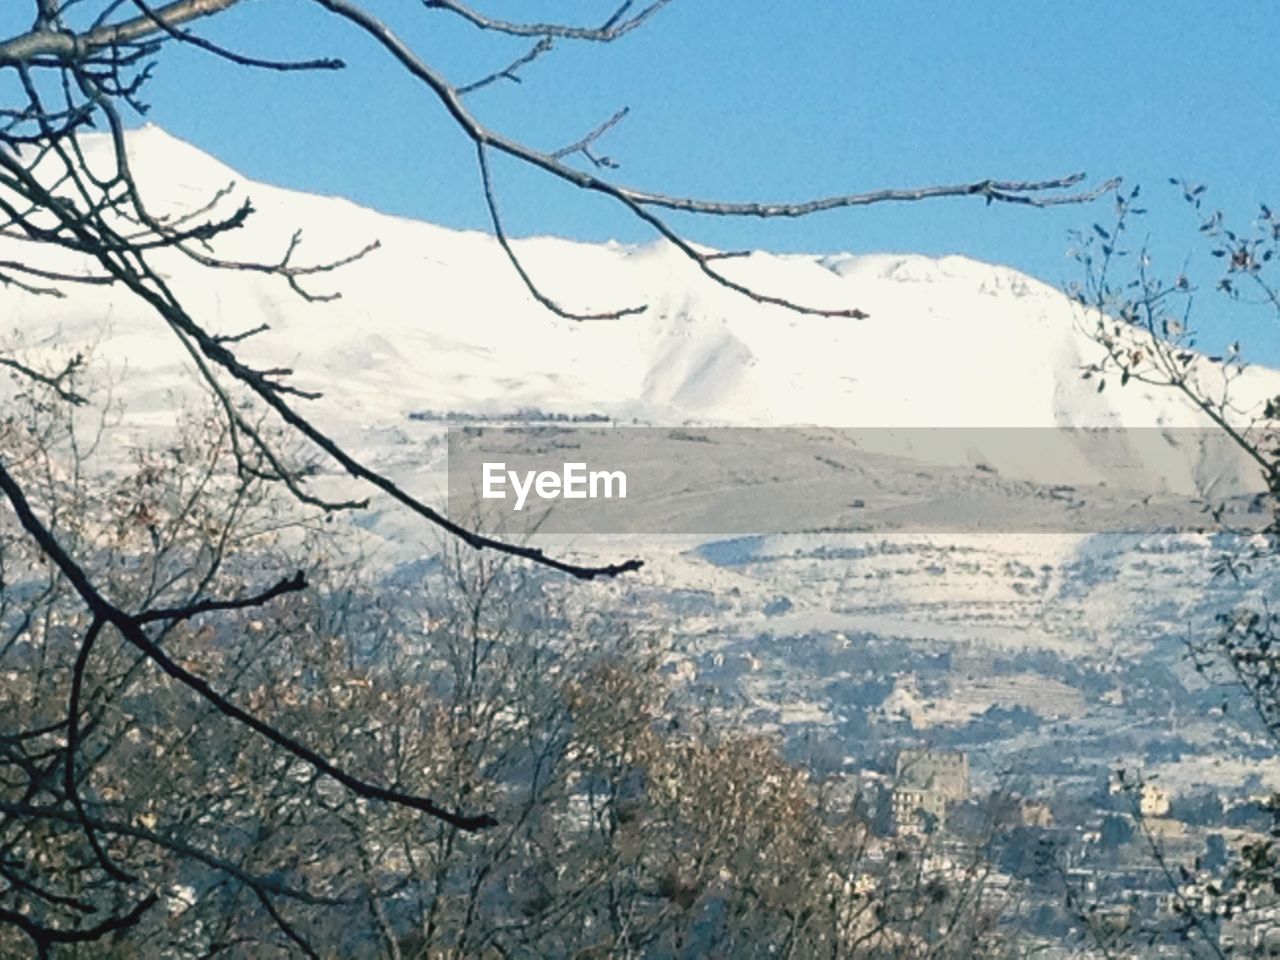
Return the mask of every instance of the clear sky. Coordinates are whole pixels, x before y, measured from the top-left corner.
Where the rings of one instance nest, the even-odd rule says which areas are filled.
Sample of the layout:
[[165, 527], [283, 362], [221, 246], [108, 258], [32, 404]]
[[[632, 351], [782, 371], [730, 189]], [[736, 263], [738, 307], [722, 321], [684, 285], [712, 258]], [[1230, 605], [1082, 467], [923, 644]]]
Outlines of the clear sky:
[[[995, 177], [1036, 180], [1084, 169], [1096, 180], [1119, 174], [1143, 187], [1155, 252], [1174, 273], [1197, 241], [1194, 221], [1167, 180], [1172, 175], [1210, 184], [1209, 200], [1246, 223], [1264, 200], [1280, 206], [1280, 93], [1275, 80], [1280, 39], [1280, 8], [1274, 1], [1132, 0], [1128, 2], [757, 0], [677, 0], [646, 27], [611, 46], [569, 44], [525, 70], [523, 84], [498, 83], [468, 100], [490, 125], [549, 149], [574, 140], [624, 104], [632, 113], [602, 145], [622, 165], [615, 175], [633, 186], [726, 199], [799, 199], [822, 194]], [[345, 196], [381, 210], [458, 226], [485, 225], [472, 153], [436, 103], [376, 47], [308, 0], [255, 0], [197, 28], [212, 39], [264, 56], [342, 55], [351, 65], [343, 75], [280, 75], [234, 68], [192, 50], [169, 50], [147, 91], [152, 120], [258, 180]], [[799, 222], [705, 221], [682, 224], [692, 237], [717, 246], [802, 251], [958, 253], [1011, 265], [1057, 285], [1079, 275], [1067, 256], [1068, 230], [1110, 220], [1108, 204], [1037, 211], [960, 200], [830, 213]], [[582, 196], [501, 163], [497, 170], [510, 232], [635, 240], [648, 235], [606, 201]], [[409, 0], [370, 0], [369, 5], [460, 83], [484, 75], [519, 54], [528, 43], [481, 33]], [[610, 3], [491, 0], [483, 9], [515, 18], [603, 19]], [[1242, 335], [1260, 357], [1280, 362], [1275, 329], [1246, 323]]]

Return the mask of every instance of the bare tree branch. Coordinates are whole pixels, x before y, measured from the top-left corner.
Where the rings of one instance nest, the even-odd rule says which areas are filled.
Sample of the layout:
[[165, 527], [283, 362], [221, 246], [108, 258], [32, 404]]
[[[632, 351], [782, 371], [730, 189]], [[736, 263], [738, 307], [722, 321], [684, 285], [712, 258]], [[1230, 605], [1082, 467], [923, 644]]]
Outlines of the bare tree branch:
[[64, 757], [64, 790], [76, 813], [90, 846], [103, 869], [109, 876], [125, 884], [135, 883], [136, 878], [115, 865], [100, 844], [94, 830], [88, 821], [87, 814], [77, 788], [76, 760], [79, 750], [80, 699], [86, 665], [91, 654], [94, 644], [104, 625], [103, 619], [95, 616], [81, 643], [73, 669], [70, 699], [67, 711], [67, 744]]
[[632, 16], [627, 16], [635, 0], [627, 0], [598, 28], [578, 27], [556, 23], [537, 23], [531, 24], [506, 21], [486, 16], [455, 0], [423, 0], [423, 5], [429, 9], [445, 10], [458, 16], [480, 29], [516, 36], [556, 38], [608, 43], [634, 31], [669, 4], [673, 0], [657, 0]]
[[90, 581], [84, 570], [64, 550], [52, 533], [34, 514], [24, 493], [0, 461], [0, 491], [5, 494], [23, 527], [61, 572], [96, 618], [115, 627], [123, 637], [163, 671], [231, 718], [243, 724], [294, 756], [363, 797], [419, 810], [464, 830], [478, 830], [497, 824], [489, 815], [464, 815], [444, 808], [428, 799], [371, 784], [338, 767], [310, 748], [238, 706], [213, 690], [205, 680], [180, 666], [146, 635], [137, 617], [129, 614], [107, 601]]
[[540, 40], [524, 54], [500, 70], [490, 74], [476, 81], [458, 87], [458, 94], [464, 96], [470, 94], [500, 80], [504, 79], [518, 84], [522, 82], [518, 74], [521, 69], [553, 49], [553, 41], [549, 38], [545, 37]]
[[238, 4], [242, 0], [176, 0], [156, 9], [153, 15], [146, 14], [119, 24], [98, 26], [84, 34], [45, 30], [36, 30], [0, 43], [0, 67], [29, 63], [45, 58], [53, 58], [58, 62], [70, 62], [90, 58], [101, 51], [136, 43], [162, 31], [159, 20], [171, 27], [220, 13]]
[[[282, 883], [279, 879], [254, 875], [237, 865], [202, 848], [175, 837], [167, 836], [134, 824], [121, 823], [90, 816], [89, 823], [99, 833], [132, 838], [172, 851], [227, 875], [250, 888], [306, 904], [320, 906], [336, 906], [349, 902], [344, 899], [317, 895], [305, 890]], [[24, 804], [16, 804], [0, 799], [0, 812], [15, 817], [57, 821], [70, 825], [79, 824], [76, 814], [51, 806]]]
[[1045, 195], [1050, 191], [1071, 189], [1083, 182], [1087, 174], [1077, 173], [1065, 177], [1041, 181], [1014, 181], [984, 180], [958, 184], [905, 189], [885, 189], [864, 193], [841, 195], [797, 203], [752, 203], [711, 201], [627, 190], [629, 197], [639, 204], [698, 214], [735, 217], [778, 218], [795, 218], [838, 209], [888, 203], [915, 202], [945, 198], [980, 197], [989, 203], [998, 202], [1039, 207], [1087, 203], [1115, 190], [1121, 183], [1120, 178], [1113, 178], [1090, 190], [1062, 195]]
[[598, 156], [590, 149], [595, 143], [628, 115], [629, 107], [623, 107], [581, 139], [552, 153], [551, 157], [556, 160], [561, 160], [579, 152], [597, 167], [616, 169], [619, 165], [608, 156]]
[[578, 313], [567, 310], [541, 292], [525, 268], [510, 244], [500, 219], [485, 146], [477, 144], [477, 161], [481, 174], [485, 198], [495, 236], [509, 261], [531, 295], [546, 309], [558, 316], [575, 321], [612, 320], [644, 312], [647, 306], [639, 305], [595, 313]]
[[142, 917], [156, 902], [158, 898], [154, 893], [139, 902], [127, 912], [107, 919], [92, 927], [79, 929], [66, 929], [43, 926], [25, 915], [0, 907], [0, 920], [20, 928], [34, 942], [40, 959], [49, 956], [49, 946], [56, 944], [75, 944], [96, 942], [110, 934], [125, 930], [136, 925]]
[[149, 609], [135, 616], [138, 623], [148, 623], [160, 621], [182, 621], [206, 613], [250, 609], [263, 606], [280, 596], [305, 590], [308, 584], [302, 571], [297, 571], [292, 577], [283, 579], [265, 591], [247, 597], [221, 600], [215, 599], [200, 600], [182, 607], [155, 609]]
[[146, 17], [172, 39], [196, 47], [237, 65], [266, 69], [280, 72], [330, 70], [341, 70], [347, 66], [341, 58], [323, 58], [301, 61], [284, 61], [258, 58], [238, 53], [181, 29], [161, 12], [154, 10], [142, 0], [131, 0], [134, 6], [138, 7]]
[[[1035, 195], [1051, 190], [1068, 189], [1082, 181], [1082, 174], [1045, 181], [1020, 182], [985, 180], [963, 185], [849, 195], [800, 205], [707, 203], [688, 198], [675, 198], [619, 186], [591, 174], [568, 166], [552, 154], [540, 152], [487, 128], [467, 109], [455, 88], [377, 17], [350, 0], [315, 0], [318, 4], [359, 27], [434, 93], [463, 132], [478, 146], [493, 149], [578, 188], [612, 198], [670, 242], [712, 280], [759, 303], [782, 307], [799, 313], [829, 317], [865, 318], [868, 314], [856, 308], [828, 309], [808, 307], [785, 298], [766, 294], [732, 280], [712, 267], [710, 257], [700, 252], [648, 208], [657, 207], [730, 216], [797, 216], [824, 210], [886, 202], [931, 199], [949, 196], [981, 196], [988, 202], [1003, 202], [1034, 206], [1086, 202], [1114, 188], [1118, 181], [1109, 181], [1089, 193], [1042, 198]], [[454, 10], [453, 0], [445, 0], [441, 5]]]
[[17, 371], [21, 375], [54, 391], [59, 398], [74, 405], [84, 405], [88, 402], [86, 398], [63, 385], [83, 366], [83, 357], [77, 353], [66, 365], [62, 371], [55, 375], [45, 374], [10, 357], [0, 356], [0, 366], [5, 366]]

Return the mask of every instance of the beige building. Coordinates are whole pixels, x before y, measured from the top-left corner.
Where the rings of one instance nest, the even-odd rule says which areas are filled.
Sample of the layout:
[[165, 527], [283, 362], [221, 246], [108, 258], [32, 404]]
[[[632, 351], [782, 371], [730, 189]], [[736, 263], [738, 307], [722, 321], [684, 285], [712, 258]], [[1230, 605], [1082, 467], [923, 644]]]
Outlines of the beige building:
[[1169, 813], [1171, 806], [1168, 792], [1152, 783], [1148, 782], [1142, 785], [1140, 797], [1140, 813], [1145, 817], [1164, 817]]
[[911, 832], [920, 829], [923, 814], [928, 814], [940, 824], [944, 823], [948, 805], [965, 801], [969, 794], [967, 754], [963, 752], [922, 749], [901, 750], [897, 760], [893, 807], [894, 821], [900, 831]]
[[1054, 822], [1052, 812], [1048, 804], [1037, 801], [1024, 800], [1021, 804], [1019, 812], [1021, 821], [1024, 826], [1032, 827], [1047, 828], [1052, 826]]

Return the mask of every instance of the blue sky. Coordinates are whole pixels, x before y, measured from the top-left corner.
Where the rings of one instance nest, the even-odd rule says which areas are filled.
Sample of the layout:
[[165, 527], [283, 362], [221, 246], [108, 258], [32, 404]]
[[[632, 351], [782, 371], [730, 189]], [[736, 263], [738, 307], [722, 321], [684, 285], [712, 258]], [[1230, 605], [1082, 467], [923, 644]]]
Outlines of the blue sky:
[[[618, 178], [641, 187], [727, 199], [799, 199], [822, 194], [993, 177], [1039, 179], [1083, 169], [1099, 180], [1116, 174], [1143, 185], [1157, 262], [1175, 273], [1197, 242], [1193, 220], [1166, 179], [1172, 175], [1210, 184], [1210, 201], [1246, 223], [1262, 200], [1280, 204], [1280, 96], [1275, 95], [1274, 54], [1280, 47], [1280, 11], [1273, 2], [954, 2], [811, 0], [677, 0], [644, 29], [609, 47], [567, 44], [526, 71], [523, 85], [497, 84], [468, 100], [491, 126], [548, 148], [572, 141], [625, 104], [632, 113], [602, 146], [622, 164]], [[434, 101], [369, 42], [307, 0], [257, 0], [199, 27], [210, 38], [263, 56], [341, 55], [351, 63], [344, 75], [281, 75], [245, 71], [191, 50], [170, 50], [147, 91], [154, 121], [255, 178], [296, 188], [342, 195], [387, 212], [475, 228], [486, 224], [471, 150]], [[798, 222], [705, 221], [681, 223], [690, 236], [716, 246], [801, 251], [960, 253], [1010, 265], [1058, 285], [1079, 275], [1067, 256], [1068, 230], [1111, 218], [1108, 205], [1039, 211], [949, 201], [831, 213]], [[605, 201], [581, 196], [503, 163], [496, 169], [510, 232], [635, 240], [648, 235]], [[483, 34], [407, 0], [371, 0], [371, 6], [459, 83], [483, 75], [517, 55], [526, 43]], [[609, 3], [494, 0], [483, 8], [510, 17], [603, 18]], [[1235, 332], [1274, 362], [1280, 357], [1275, 330], [1253, 319]]]

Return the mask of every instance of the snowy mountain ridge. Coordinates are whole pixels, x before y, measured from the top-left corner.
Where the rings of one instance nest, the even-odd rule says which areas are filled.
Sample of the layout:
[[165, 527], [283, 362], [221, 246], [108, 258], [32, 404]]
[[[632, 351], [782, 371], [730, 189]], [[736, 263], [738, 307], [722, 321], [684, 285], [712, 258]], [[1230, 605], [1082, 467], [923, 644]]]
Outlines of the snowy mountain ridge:
[[[309, 195], [248, 181], [214, 158], [152, 126], [129, 134], [130, 164], [152, 212], [172, 215], [199, 209], [220, 189], [236, 183], [213, 211], [229, 215], [247, 196], [256, 210], [245, 227], [217, 238], [216, 251], [226, 258], [278, 263], [296, 229], [303, 234], [294, 262], [324, 262], [377, 242], [380, 247], [351, 265], [303, 281], [315, 293], [341, 292], [334, 302], [306, 303], [279, 278], [244, 271], [211, 271], [167, 250], [151, 258], [193, 315], [215, 334], [234, 334], [267, 323], [270, 329], [234, 347], [253, 367], [293, 367], [297, 386], [327, 394], [305, 408], [321, 427], [351, 442], [405, 426], [408, 413], [423, 410], [493, 413], [527, 408], [572, 414], [597, 413], [628, 423], [870, 427], [1206, 427], [1207, 419], [1172, 391], [1131, 385], [1101, 393], [1080, 372], [1102, 352], [1087, 336], [1081, 311], [1057, 290], [1012, 270], [953, 256], [940, 259], [892, 254], [806, 256], [755, 253], [720, 263], [729, 275], [759, 290], [817, 307], [859, 308], [870, 315], [862, 320], [819, 318], [756, 303], [709, 281], [668, 243], [593, 245], [545, 237], [515, 241], [521, 260], [549, 296], [575, 309], [601, 310], [644, 303], [645, 313], [620, 320], [577, 322], [556, 318], [532, 300], [492, 237], [379, 214], [341, 199]], [[4, 293], [9, 330], [19, 334], [28, 356], [82, 346], [127, 375], [127, 416], [142, 427], [168, 416], [173, 400], [194, 390], [189, 358], [163, 324], [124, 289], [85, 287], [56, 300], [9, 289]], [[89, 268], [80, 258], [0, 237], [0, 259], [37, 258], [45, 265], [72, 272]], [[1280, 373], [1252, 368], [1232, 388], [1245, 407], [1280, 392]], [[91, 164], [109, 165], [106, 139], [85, 140]]]

